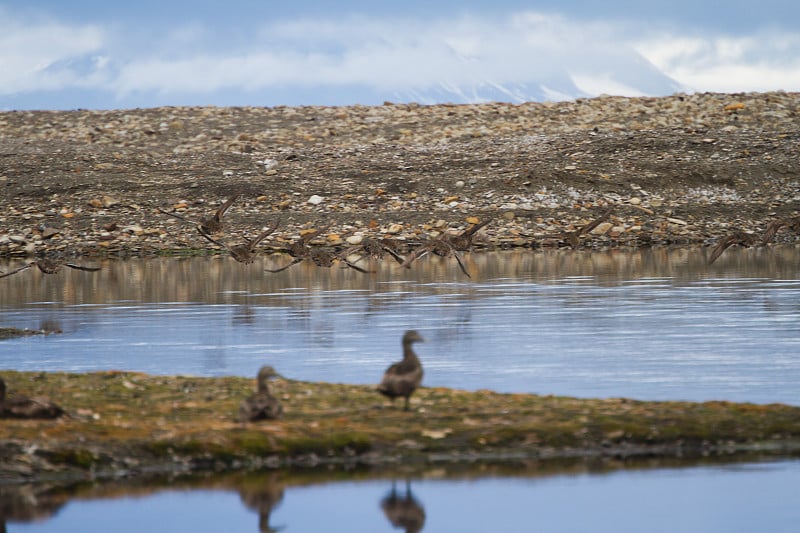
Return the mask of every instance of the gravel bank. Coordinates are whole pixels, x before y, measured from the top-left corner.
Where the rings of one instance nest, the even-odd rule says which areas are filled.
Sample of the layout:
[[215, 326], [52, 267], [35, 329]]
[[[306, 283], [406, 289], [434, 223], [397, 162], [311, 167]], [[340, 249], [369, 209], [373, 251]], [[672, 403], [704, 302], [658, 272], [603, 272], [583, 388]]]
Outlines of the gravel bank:
[[[762, 232], [771, 220], [796, 214], [800, 208], [800, 93], [678, 95], [662, 98], [604, 97], [559, 103], [452, 105], [386, 105], [374, 107], [229, 108], [191, 107], [106, 111], [0, 112], [0, 256], [30, 255], [45, 249], [84, 255], [142, 256], [210, 247], [189, 225], [160, 212], [159, 208], [197, 221], [234, 193], [242, 194], [226, 215], [226, 239], [233, 243], [279, 221], [279, 229], [263, 243], [276, 247], [298, 237], [303, 227], [330, 227], [314, 242], [338, 245], [366, 236], [391, 235], [411, 243], [443, 231], [464, 229], [470, 220], [492, 218], [478, 242], [491, 246], [556, 246], [570, 244], [564, 235], [592, 221], [608, 206], [613, 214], [577, 245], [594, 247], [710, 243], [734, 231]], [[792, 231], [781, 231], [779, 241], [799, 238]]]

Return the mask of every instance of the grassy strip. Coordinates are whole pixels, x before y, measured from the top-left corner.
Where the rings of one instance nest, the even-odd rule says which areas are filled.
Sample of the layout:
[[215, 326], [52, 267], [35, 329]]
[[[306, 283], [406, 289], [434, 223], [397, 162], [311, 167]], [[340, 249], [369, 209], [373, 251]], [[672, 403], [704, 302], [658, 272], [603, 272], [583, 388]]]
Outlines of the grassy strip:
[[179, 463], [192, 470], [230, 468], [254, 463], [281, 465], [304, 458], [319, 461], [362, 460], [379, 461], [427, 458], [437, 455], [489, 457], [511, 452], [528, 456], [566, 456], [581, 453], [623, 453], [670, 454], [688, 450], [741, 450], [755, 445], [794, 446], [800, 438], [800, 407], [777, 404], [761, 405], [724, 402], [648, 402], [623, 399], [587, 399], [432, 388], [423, 388], [414, 396], [410, 413], [390, 405], [369, 386], [307, 382], [279, 379], [273, 382], [274, 393], [283, 401], [286, 415], [282, 420], [250, 424], [235, 422], [239, 403], [254, 389], [254, 380], [236, 377], [209, 378], [148, 375], [128, 372], [64, 373], [37, 373], [2, 371], [11, 394], [47, 395], [70, 414], [59, 421], [4, 420], [0, 425], [0, 442], [8, 442], [0, 470], [35, 475], [41, 470], [109, 470]]

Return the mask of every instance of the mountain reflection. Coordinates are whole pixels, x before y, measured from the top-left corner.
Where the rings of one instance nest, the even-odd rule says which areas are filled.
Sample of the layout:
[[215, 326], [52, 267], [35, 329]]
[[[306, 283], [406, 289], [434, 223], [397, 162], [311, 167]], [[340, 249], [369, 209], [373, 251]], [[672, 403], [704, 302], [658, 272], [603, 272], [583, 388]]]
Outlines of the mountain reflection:
[[420, 502], [414, 497], [411, 491], [410, 481], [406, 479], [405, 491], [402, 495], [398, 493], [395, 480], [392, 483], [392, 488], [389, 494], [381, 500], [380, 506], [387, 518], [394, 528], [400, 529], [404, 529], [406, 533], [416, 533], [422, 530], [424, 526], [426, 517], [424, 508]]

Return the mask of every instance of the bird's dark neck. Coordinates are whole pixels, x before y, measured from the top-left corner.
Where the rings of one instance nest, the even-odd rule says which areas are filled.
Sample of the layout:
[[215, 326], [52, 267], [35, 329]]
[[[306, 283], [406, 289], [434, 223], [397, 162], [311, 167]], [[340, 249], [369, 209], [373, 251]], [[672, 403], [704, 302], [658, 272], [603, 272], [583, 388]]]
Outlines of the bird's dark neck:
[[408, 342], [404, 342], [403, 345], [403, 351], [404, 359], [413, 358], [411, 357], [416, 357], [416, 355], [412, 347], [412, 343]]

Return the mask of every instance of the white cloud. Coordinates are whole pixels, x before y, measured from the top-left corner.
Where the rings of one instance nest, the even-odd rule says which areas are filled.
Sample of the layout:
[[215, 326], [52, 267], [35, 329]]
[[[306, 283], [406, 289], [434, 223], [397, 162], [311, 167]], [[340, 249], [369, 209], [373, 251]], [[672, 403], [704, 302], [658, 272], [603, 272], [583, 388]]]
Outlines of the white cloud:
[[[0, 94], [6, 94], [46, 89], [57, 89], [83, 86], [83, 77], [65, 64], [78, 58], [100, 52], [105, 38], [105, 33], [101, 28], [92, 25], [72, 26], [60, 22], [44, 21], [34, 24], [29, 24], [12, 16], [8, 11], [0, 9], [0, 81]], [[102, 63], [98, 63], [93, 70], [95, 74], [102, 69]]]
[[771, 32], [740, 36], [687, 34], [674, 29], [655, 33], [649, 23], [632, 24], [619, 21], [584, 21], [551, 14], [524, 12], [493, 18], [461, 16], [450, 19], [391, 19], [346, 17], [336, 20], [304, 19], [266, 22], [248, 36], [225, 37], [234, 29], [193, 22], [158, 33], [124, 26], [73, 25], [49, 20], [20, 20], [0, 11], [0, 95], [81, 88], [105, 91], [124, 99], [133, 94], [217, 94], [227, 91], [252, 92], [296, 87], [306, 89], [363, 86], [390, 96], [399, 93], [422, 95], [426, 90], [447, 91], [468, 99], [481, 100], [480, 88], [513, 100], [526, 98], [526, 84], [536, 86], [541, 96], [559, 99], [581, 93], [634, 95], [667, 94], [688, 87], [697, 90], [731, 91], [784, 89], [800, 91], [800, 41], [800, 34]]
[[733, 37], [725, 35], [700, 37], [696, 36], [675, 37], [667, 33], [635, 44], [636, 50], [662, 71], [694, 90], [724, 92], [783, 90], [800, 91], [800, 33], [788, 33], [777, 30], [762, 30], [752, 35]]

